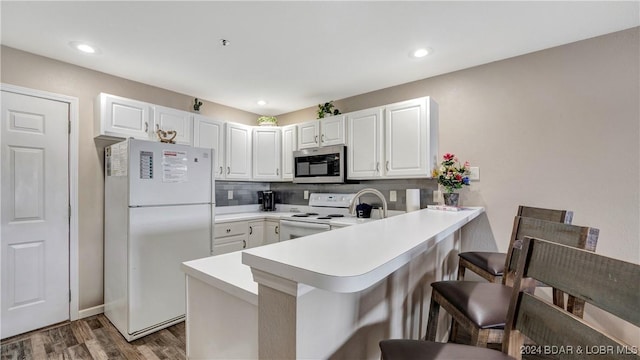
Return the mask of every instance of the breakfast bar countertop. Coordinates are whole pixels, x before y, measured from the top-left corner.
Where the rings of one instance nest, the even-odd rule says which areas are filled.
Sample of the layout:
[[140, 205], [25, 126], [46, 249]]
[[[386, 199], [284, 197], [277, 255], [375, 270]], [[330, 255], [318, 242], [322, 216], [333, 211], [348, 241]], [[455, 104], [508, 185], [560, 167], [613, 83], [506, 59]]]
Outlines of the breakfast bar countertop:
[[268, 246], [249, 249], [242, 252], [242, 263], [249, 266], [253, 269], [295, 282], [334, 292], [356, 292], [370, 287], [410, 261], [414, 257], [426, 251], [484, 212], [483, 207], [470, 207], [456, 212], [425, 209], [364, 224], [316, 234], [299, 239], [272, 244]]

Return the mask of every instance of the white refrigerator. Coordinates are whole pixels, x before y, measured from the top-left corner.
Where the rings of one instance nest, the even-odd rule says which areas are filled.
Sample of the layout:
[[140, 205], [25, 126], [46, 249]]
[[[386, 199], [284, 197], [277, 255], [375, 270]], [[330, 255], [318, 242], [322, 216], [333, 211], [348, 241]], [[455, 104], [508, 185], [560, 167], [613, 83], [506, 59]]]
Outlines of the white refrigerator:
[[130, 341], [182, 321], [185, 313], [185, 277], [180, 268], [181, 262], [210, 256], [212, 243], [215, 208], [215, 183], [212, 174], [214, 157], [211, 149], [131, 139], [109, 146], [105, 150], [104, 301], [104, 313], [126, 339]]

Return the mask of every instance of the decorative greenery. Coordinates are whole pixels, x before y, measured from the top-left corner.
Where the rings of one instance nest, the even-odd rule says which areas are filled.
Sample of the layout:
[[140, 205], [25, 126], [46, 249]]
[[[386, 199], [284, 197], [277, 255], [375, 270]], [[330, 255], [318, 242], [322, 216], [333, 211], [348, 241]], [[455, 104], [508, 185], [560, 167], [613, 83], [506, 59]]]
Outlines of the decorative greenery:
[[193, 107], [194, 111], [199, 112], [200, 108], [203, 104], [202, 102], [197, 99], [199, 98], [195, 98]]
[[460, 164], [458, 159], [454, 154], [446, 153], [443, 157], [443, 161], [438, 169], [434, 169], [432, 174], [434, 178], [437, 178], [439, 184], [445, 187], [446, 191], [449, 193], [453, 193], [455, 189], [460, 189], [464, 185], [468, 186], [470, 183], [468, 175], [470, 174], [469, 167], [470, 165], [468, 161], [461, 165]]
[[340, 111], [336, 108], [334, 108], [333, 101], [330, 101], [323, 104], [318, 104], [318, 109], [317, 111], [318, 119], [323, 118], [326, 116], [340, 115]]
[[260, 116], [257, 121], [259, 125], [265, 125], [267, 124], [272, 125], [277, 125], [277, 118], [273, 116]]

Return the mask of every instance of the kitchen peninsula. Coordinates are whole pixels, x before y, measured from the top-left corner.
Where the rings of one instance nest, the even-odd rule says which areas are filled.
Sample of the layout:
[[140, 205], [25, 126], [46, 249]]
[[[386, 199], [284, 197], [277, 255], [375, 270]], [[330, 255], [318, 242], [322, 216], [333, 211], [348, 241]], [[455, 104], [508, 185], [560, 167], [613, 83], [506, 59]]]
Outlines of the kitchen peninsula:
[[484, 208], [470, 208], [457, 212], [450, 212], [426, 209], [358, 225], [238, 252], [187, 262], [182, 267], [187, 275], [187, 354], [190, 359], [213, 358], [276, 358], [280, 359], [345, 357], [362, 358], [379, 358], [377, 342], [383, 338], [420, 336], [427, 318], [430, 282], [449, 278], [454, 275], [457, 251], [460, 247], [460, 229], [483, 212]]

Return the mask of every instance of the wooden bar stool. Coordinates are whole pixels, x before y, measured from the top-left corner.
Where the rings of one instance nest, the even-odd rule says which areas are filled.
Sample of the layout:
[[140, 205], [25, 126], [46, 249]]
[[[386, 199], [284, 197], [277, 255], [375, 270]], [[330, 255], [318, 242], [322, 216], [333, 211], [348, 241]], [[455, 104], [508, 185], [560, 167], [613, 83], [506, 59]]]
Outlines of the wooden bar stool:
[[[435, 340], [439, 310], [442, 306], [453, 318], [454, 322], [452, 326], [451, 339], [455, 339], [458, 325], [464, 327], [471, 335], [472, 343], [476, 345], [486, 347], [487, 342], [496, 343], [502, 342], [503, 330], [506, 320], [508, 307], [515, 270], [515, 265], [519, 256], [516, 240], [521, 240], [526, 236], [549, 239], [562, 244], [588, 250], [595, 251], [599, 231], [594, 228], [577, 226], [525, 217], [515, 216], [514, 224], [510, 243], [516, 245], [510, 248], [507, 254], [505, 268], [507, 273], [502, 278], [502, 283], [496, 283], [465, 281], [440, 281], [432, 283], [432, 292], [426, 336], [426, 340]], [[568, 309], [578, 316], [582, 316], [583, 302], [569, 296]], [[564, 309], [564, 297], [554, 295], [554, 303]]]
[[[468, 269], [490, 282], [499, 283], [500, 279], [504, 272], [504, 268], [506, 261], [506, 253], [496, 252], [486, 252], [472, 251], [470, 252], [464, 252], [459, 254], [459, 263], [457, 280], [464, 280], [465, 270]], [[570, 224], [573, 216], [573, 212], [568, 210], [559, 210], [522, 206], [518, 206], [517, 216], [521, 216], [562, 223]], [[510, 243], [509, 248], [515, 244]]]
[[[547, 349], [563, 350], [569, 355], [561, 358], [587, 358], [585, 346], [597, 345], [614, 351], [590, 357], [601, 359], [620, 359], [619, 351], [628, 351], [627, 358], [639, 359], [637, 354], [633, 354], [633, 347], [618, 340], [613, 336], [571, 313], [564, 310], [532, 293], [528, 293], [529, 288], [525, 278], [532, 278], [540, 282], [551, 285], [574, 297], [582, 299], [608, 313], [640, 327], [640, 313], [637, 308], [640, 301], [640, 265], [630, 263], [602, 256], [583, 250], [557, 243], [553, 237], [548, 241], [526, 237], [524, 241], [522, 261], [519, 263], [509, 304], [506, 330], [501, 352], [494, 350], [465, 345], [417, 340], [384, 340], [379, 343], [383, 360], [433, 360], [456, 359], [461, 360], [502, 359], [521, 359], [528, 349], [533, 353], [543, 353]], [[524, 345], [525, 336], [537, 345]]]

